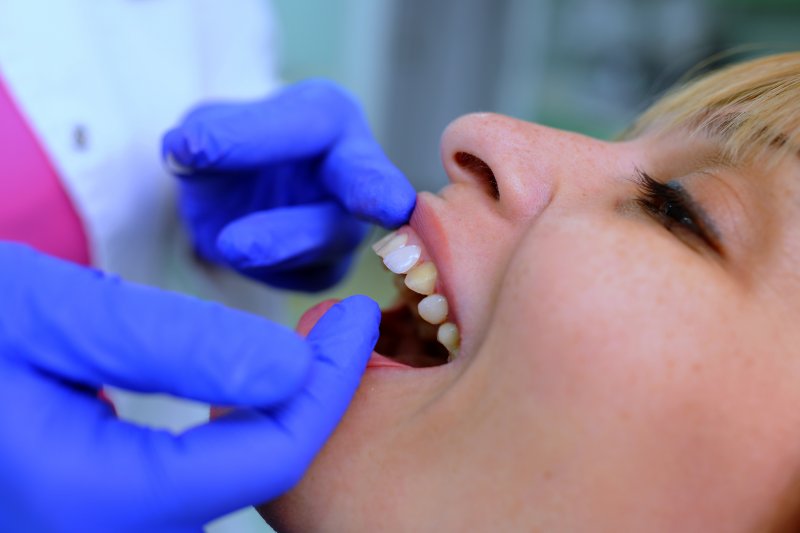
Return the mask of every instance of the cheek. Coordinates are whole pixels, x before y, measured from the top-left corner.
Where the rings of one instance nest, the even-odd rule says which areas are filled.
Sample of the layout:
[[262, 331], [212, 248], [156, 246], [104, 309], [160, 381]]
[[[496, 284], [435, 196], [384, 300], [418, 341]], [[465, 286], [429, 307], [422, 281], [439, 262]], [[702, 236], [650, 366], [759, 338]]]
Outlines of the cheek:
[[703, 381], [711, 376], [724, 380], [730, 373], [729, 358], [747, 344], [739, 337], [743, 330], [728, 327], [743, 319], [735, 314], [739, 306], [731, 286], [722, 281], [719, 272], [668, 241], [653, 239], [650, 231], [593, 232], [575, 221], [528, 236], [511, 263], [505, 285], [500, 293], [487, 344], [493, 352], [493, 362], [487, 370], [516, 393], [516, 409], [532, 409], [538, 414], [543, 405], [560, 413], [571, 412], [572, 419], [593, 428], [640, 415], [642, 420], [679, 409], [683, 403], [713, 400], [713, 394]]
[[700, 339], [721, 336], [726, 328], [718, 327], [729, 315], [735, 294], [732, 285], [705, 259], [661, 236], [653, 237], [651, 230], [629, 229], [625, 225], [600, 232], [592, 230], [598, 225], [587, 222], [573, 221], [555, 228], [542, 227], [525, 238], [511, 262], [498, 301], [498, 318], [494, 326], [507, 329], [522, 345], [556, 352], [560, 358], [577, 358], [584, 363], [599, 361], [601, 353], [621, 362], [632, 356], [630, 363], [645, 364], [658, 362], [652, 357], [642, 359], [641, 354], [659, 352], [668, 357], [669, 347], [680, 352], [690, 350]]
[[[642, 410], [664, 401], [664, 389], [674, 387], [677, 376], [683, 379], [701, 366], [705, 356], [697, 351], [697, 346], [707, 346], [711, 352], [725, 333], [712, 318], [725, 312], [725, 306], [717, 303], [712, 290], [684, 270], [669, 272], [633, 249], [614, 248], [614, 243], [593, 242], [582, 245], [572, 240], [569, 250], [543, 257], [549, 250], [540, 240], [536, 258], [520, 256], [520, 269], [511, 269], [509, 278], [518, 291], [505, 291], [500, 300], [492, 333], [501, 363], [494, 366], [494, 371], [509, 373], [500, 379], [513, 380], [518, 388], [531, 391], [526, 397], [536, 404], [548, 403], [578, 410], [581, 416], [590, 412], [627, 413], [633, 405]], [[699, 297], [702, 304], [689, 303]]]
[[[493, 382], [505, 384], [489, 401], [511, 427], [532, 427], [530, 447], [549, 443], [548, 465], [572, 465], [566, 468], [578, 479], [615, 480], [621, 503], [632, 490], [648, 492], [656, 501], [665, 494], [684, 493], [687, 505], [710, 486], [726, 482], [731, 493], [752, 497], [752, 450], [771, 449], [782, 458], [768, 429], [779, 423], [773, 416], [793, 393], [787, 382], [784, 395], [777, 393], [775, 378], [787, 373], [773, 363], [779, 359], [764, 353], [764, 336], [743, 295], [722, 271], [666, 241], [635, 231], [595, 235], [575, 222], [530, 235], [512, 260], [483, 351], [493, 361], [483, 367]], [[755, 472], [780, 477], [782, 472], [762, 466]], [[593, 491], [614, 498], [614, 489], [592, 487]], [[765, 405], [761, 398], [781, 398]]]

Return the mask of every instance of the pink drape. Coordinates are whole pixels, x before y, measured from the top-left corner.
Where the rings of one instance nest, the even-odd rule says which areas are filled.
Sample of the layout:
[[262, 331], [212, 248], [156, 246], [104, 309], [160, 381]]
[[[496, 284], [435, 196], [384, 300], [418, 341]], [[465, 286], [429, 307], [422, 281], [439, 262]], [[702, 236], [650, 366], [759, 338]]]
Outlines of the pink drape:
[[53, 164], [26, 120], [0, 76], [0, 239], [27, 243], [43, 252], [81, 264], [89, 265], [90, 257], [88, 243], [82, 222], [63, 186]]

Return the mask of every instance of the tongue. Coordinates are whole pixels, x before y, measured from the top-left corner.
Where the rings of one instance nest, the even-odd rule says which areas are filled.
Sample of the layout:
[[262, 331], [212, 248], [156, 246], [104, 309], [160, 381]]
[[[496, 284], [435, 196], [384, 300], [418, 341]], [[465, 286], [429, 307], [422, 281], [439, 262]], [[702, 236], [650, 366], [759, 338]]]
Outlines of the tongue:
[[[313, 306], [304, 313], [299, 320], [295, 329], [297, 333], [305, 337], [324, 314], [334, 305], [341, 300], [336, 299], [328, 299]], [[373, 351], [367, 365], [368, 368], [383, 367], [406, 368], [410, 368], [409, 366], [400, 363]]]
[[297, 333], [305, 337], [322, 316], [334, 305], [340, 301], [339, 299], [328, 299], [317, 304], [308, 309], [300, 318], [295, 329]]

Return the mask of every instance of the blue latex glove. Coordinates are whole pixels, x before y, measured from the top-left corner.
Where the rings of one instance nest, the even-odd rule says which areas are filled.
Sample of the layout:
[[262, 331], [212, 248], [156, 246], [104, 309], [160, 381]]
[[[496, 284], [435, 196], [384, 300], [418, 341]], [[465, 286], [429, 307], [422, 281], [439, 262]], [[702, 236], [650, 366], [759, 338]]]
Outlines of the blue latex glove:
[[362, 112], [352, 97], [330, 81], [314, 80], [289, 86], [272, 97], [255, 103], [206, 105], [195, 110], [178, 127], [168, 132], [163, 139], [163, 154], [168, 166], [182, 179], [181, 210], [191, 230], [197, 250], [205, 259], [229, 265], [248, 276], [281, 288], [312, 291], [324, 289], [339, 281], [346, 271], [353, 252], [365, 235], [364, 220], [393, 228], [407, 221], [415, 204], [415, 191], [398, 169], [388, 160], [371, 134]]
[[[132, 284], [41, 255], [23, 246], [0, 242], [0, 531], [138, 531], [197, 531], [205, 522], [241, 507], [270, 499], [290, 488], [299, 479], [344, 412], [356, 388], [378, 334], [379, 310], [367, 297], [352, 297], [331, 308], [305, 339], [282, 326], [219, 305]], [[109, 406], [96, 398], [99, 387], [107, 384], [137, 391], [162, 392], [221, 405], [245, 406], [230, 415], [175, 436], [167, 432], [139, 427], [116, 419]]]

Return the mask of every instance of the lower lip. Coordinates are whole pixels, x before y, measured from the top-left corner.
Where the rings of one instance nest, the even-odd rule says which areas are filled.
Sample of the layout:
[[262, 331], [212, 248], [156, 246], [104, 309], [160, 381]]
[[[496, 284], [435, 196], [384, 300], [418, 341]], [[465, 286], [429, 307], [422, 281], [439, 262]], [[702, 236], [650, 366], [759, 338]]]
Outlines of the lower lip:
[[[319, 303], [307, 310], [301, 317], [295, 329], [301, 335], [306, 336], [317, 322], [332, 306], [336, 304], [339, 300], [335, 299], [330, 299]], [[412, 370], [413, 367], [400, 363], [373, 351], [367, 365], [367, 369], [380, 368], [392, 368], [408, 370]]]
[[367, 369], [374, 368], [389, 368], [410, 369], [414, 368], [407, 365], [405, 365], [389, 358], [379, 354], [377, 352], [373, 351], [369, 360], [367, 364]]

